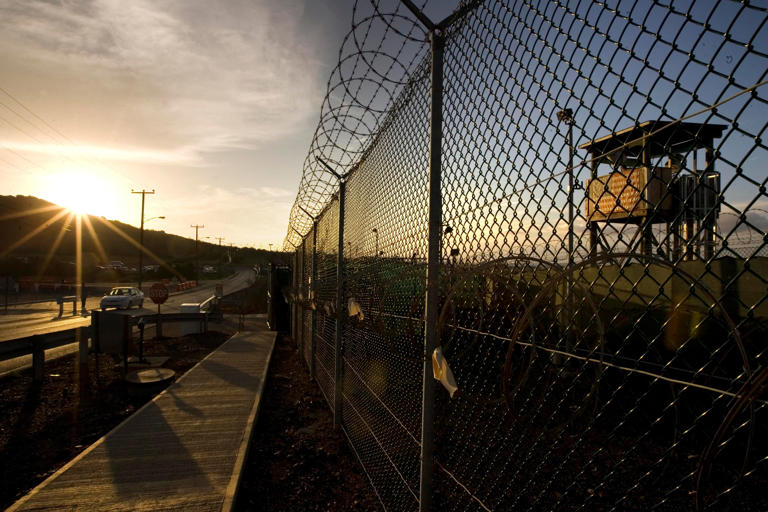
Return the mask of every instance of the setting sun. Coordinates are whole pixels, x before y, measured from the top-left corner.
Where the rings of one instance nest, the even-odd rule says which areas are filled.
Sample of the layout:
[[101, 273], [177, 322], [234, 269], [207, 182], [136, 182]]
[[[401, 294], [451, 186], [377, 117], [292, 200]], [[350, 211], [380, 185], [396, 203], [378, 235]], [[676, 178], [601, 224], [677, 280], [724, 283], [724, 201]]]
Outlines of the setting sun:
[[113, 185], [95, 172], [70, 168], [62, 168], [56, 172], [45, 176], [41, 184], [39, 194], [43, 198], [79, 214], [89, 214], [113, 218], [117, 216], [117, 209], [115, 203], [116, 192]]

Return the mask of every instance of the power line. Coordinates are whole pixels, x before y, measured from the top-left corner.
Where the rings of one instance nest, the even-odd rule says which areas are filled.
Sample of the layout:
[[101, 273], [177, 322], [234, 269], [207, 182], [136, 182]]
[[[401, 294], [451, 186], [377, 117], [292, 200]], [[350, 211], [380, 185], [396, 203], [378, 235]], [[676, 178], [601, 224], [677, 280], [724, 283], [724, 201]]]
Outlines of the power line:
[[[36, 141], [41, 144], [44, 142], [39, 139], [22, 128], [19, 127], [4, 117], [0, 116], [0, 120], [2, 120], [12, 127]], [[0, 101], [0, 105], [5, 106], [3, 107], [9, 108], [1, 102]], [[10, 110], [18, 116], [16, 112], [11, 109]], [[21, 119], [26, 120], [23, 116]], [[34, 127], [31, 123], [27, 122]]]
[[[0, 143], [0, 147], [13, 154], [19, 158], [24, 160], [40, 170], [45, 170], [40, 166], [42, 165], [31, 160], [25, 156], [11, 148]], [[20, 170], [26, 170], [25, 168]]]
[[[0, 91], [41, 123], [51, 131], [66, 141], [70, 147], [77, 147], [81, 146], [43, 118], [4, 88], [0, 86]], [[5, 103], [0, 102], [0, 104], [43, 134], [52, 140], [53, 144], [61, 148], [66, 147], [62, 142], [38, 126]], [[72, 157], [68, 155], [62, 155], [63, 158], [75, 164], [83, 164], [99, 166], [109, 169], [105, 164], [97, 160], [87, 158], [87, 159], [76, 157], [76, 160]], [[31, 138], [42, 145], [43, 142], [12, 123], [4, 118], [0, 118], [13, 127]]]
[[0, 91], [10, 98], [30, 114], [41, 122], [47, 127], [54, 132], [69, 142], [70, 144], [77, 145], [76, 143], [37, 114], [29, 108], [23, 103], [5, 89], [2, 87], [0, 87]]

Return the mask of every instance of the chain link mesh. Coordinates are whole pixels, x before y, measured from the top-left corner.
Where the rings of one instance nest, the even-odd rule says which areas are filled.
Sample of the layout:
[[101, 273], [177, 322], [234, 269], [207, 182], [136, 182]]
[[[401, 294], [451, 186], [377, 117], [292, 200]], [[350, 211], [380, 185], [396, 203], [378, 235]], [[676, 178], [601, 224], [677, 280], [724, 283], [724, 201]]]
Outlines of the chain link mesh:
[[[435, 405], [435, 507], [444, 510], [763, 510], [768, 509], [768, 369], [765, 342], [768, 337], [768, 148], [764, 142], [768, 116], [768, 11], [747, 2], [582, 2], [488, 0], [474, 3], [445, 29], [442, 159], [442, 227], [438, 343], [452, 370], [459, 390], [451, 397], [440, 388]], [[332, 404], [336, 289], [343, 286], [342, 427], [386, 510], [418, 509], [426, 274], [430, 79], [427, 32], [399, 2], [356, 2], [352, 32], [346, 37], [305, 167], [285, 247], [297, 247], [302, 274], [293, 297], [304, 318], [300, 338], [307, 359], [311, 353], [311, 307], [316, 307], [315, 344], [316, 380]], [[339, 210], [338, 181], [346, 178], [343, 283], [336, 280]], [[313, 235], [311, 215], [318, 215], [316, 283], [309, 301]]]
[[425, 147], [428, 130], [429, 82], [424, 72], [420, 72], [403, 95], [361, 164], [348, 181], [345, 223], [345, 303], [353, 314], [358, 307], [362, 314], [349, 316], [344, 329], [344, 377], [343, 410], [344, 426], [364, 465], [378, 467], [369, 473], [382, 499], [392, 509], [403, 510], [412, 509], [418, 504], [423, 323], [424, 261], [426, 253], [426, 209], [418, 207], [426, 203], [426, 154], [418, 149]]
[[315, 299], [316, 312], [315, 341], [316, 380], [329, 404], [332, 408], [333, 403], [335, 376], [334, 372], [335, 350], [337, 269], [338, 247], [339, 204], [337, 197], [326, 208], [317, 224], [317, 262], [318, 266], [316, 278]]

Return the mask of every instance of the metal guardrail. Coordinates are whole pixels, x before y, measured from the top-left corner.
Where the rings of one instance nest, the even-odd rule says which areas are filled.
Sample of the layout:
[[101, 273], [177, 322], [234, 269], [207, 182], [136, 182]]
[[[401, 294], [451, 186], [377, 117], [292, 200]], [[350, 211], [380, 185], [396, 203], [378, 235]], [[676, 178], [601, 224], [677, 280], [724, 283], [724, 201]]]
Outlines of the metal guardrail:
[[212, 306], [214, 307], [218, 304], [219, 300], [219, 298], [214, 295], [213, 295], [201, 303], [200, 304], [200, 310], [203, 311], [208, 311]]
[[38, 346], [44, 350], [56, 348], [76, 342], [77, 331], [88, 330], [88, 327], [79, 327], [67, 330], [29, 336], [12, 340], [4, 341], [0, 343], [0, 361], [3, 361], [32, 354], [33, 352], [33, 347]]
[[224, 316], [219, 312], [202, 312], [200, 313], [176, 313], [145, 315], [138, 317], [132, 317], [129, 323], [132, 327], [139, 327], [139, 322], [142, 321], [145, 327], [149, 324], [153, 324], [161, 326], [167, 323], [185, 322], [196, 321], [200, 322], [200, 327], [203, 332], [207, 332], [208, 328], [208, 321], [220, 321]]
[[57, 348], [74, 343], [80, 342], [82, 354], [84, 344], [86, 355], [90, 333], [90, 327], [79, 327], [60, 331], [34, 335], [7, 341], [0, 343], [0, 362], [29, 355], [33, 355], [33, 370], [34, 380], [38, 381], [42, 379], [46, 350]]
[[[53, 349], [81, 341], [86, 341], [86, 355], [87, 353], [87, 343], [91, 336], [91, 326], [86, 326], [24, 337], [0, 342], [0, 362], [30, 355], [33, 355], [33, 371], [36, 380], [41, 380], [45, 360], [45, 350]], [[222, 319], [223, 315], [219, 312], [212, 312], [208, 311], [199, 313], [171, 313], [147, 315], [130, 317], [129, 322], [130, 327], [138, 327], [139, 321], [143, 319], [144, 325], [151, 324], [199, 321], [201, 330], [207, 331], [209, 320], [217, 321]], [[208, 307], [214, 303], [210, 298], [206, 301]]]
[[132, 326], [137, 326], [140, 320], [143, 320], [145, 325], [148, 324], [157, 323], [158, 319], [163, 323], [167, 323], [188, 321], [218, 319], [222, 315], [212, 312], [202, 312], [200, 313], [167, 313], [146, 315], [131, 317], [129, 324]]
[[72, 302], [72, 315], [75, 316], [77, 315], [77, 296], [63, 296], [57, 298], [56, 302], [59, 307], [59, 312], [58, 316], [60, 319], [63, 315], [64, 304], [68, 302]]

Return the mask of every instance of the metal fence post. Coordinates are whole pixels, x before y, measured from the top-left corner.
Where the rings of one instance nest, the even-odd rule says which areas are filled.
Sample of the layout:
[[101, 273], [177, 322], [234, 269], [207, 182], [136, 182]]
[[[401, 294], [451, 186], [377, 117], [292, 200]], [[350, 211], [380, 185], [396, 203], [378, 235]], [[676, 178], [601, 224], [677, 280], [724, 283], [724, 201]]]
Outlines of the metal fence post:
[[317, 275], [317, 220], [313, 220], [313, 239], [312, 252], [311, 271], [309, 295], [311, 310], [310, 339], [310, 375], [311, 379], [315, 380], [315, 339], [317, 316], [316, 311]]
[[300, 300], [297, 303], [297, 323], [298, 345], [301, 358], [304, 358], [304, 295], [304, 241], [303, 238], [299, 248], [298, 260], [299, 264], [298, 291]]
[[431, 92], [430, 121], [428, 251], [426, 293], [423, 375], [423, 394], [421, 437], [420, 500], [419, 510], [423, 512], [431, 510], [434, 443], [434, 405], [435, 383], [432, 373], [431, 358], [436, 345], [439, 293], [440, 252], [442, 229], [441, 164], [443, 72], [443, 36], [436, 30], [431, 30]]
[[298, 259], [298, 249], [294, 248], [292, 280], [293, 288], [293, 299], [291, 304], [292, 322], [291, 326], [292, 330], [292, 337], [295, 343], [298, 347], [298, 327], [297, 329], [298, 307], [297, 297], [298, 289], [298, 275], [299, 270]]
[[344, 266], [344, 256], [343, 252], [344, 244], [345, 191], [346, 187], [346, 183], [343, 179], [339, 179], [339, 214], [338, 237], [337, 262], [336, 303], [336, 317], [334, 339], [335, 362], [334, 367], [334, 427], [340, 427], [342, 420], [342, 412], [341, 408], [342, 398], [343, 361], [342, 350], [342, 333], [344, 313], [343, 308]]

